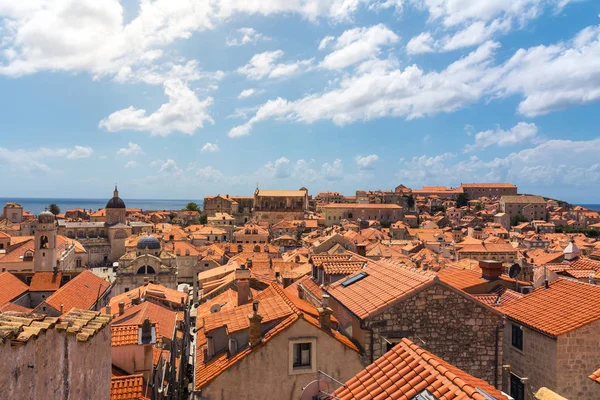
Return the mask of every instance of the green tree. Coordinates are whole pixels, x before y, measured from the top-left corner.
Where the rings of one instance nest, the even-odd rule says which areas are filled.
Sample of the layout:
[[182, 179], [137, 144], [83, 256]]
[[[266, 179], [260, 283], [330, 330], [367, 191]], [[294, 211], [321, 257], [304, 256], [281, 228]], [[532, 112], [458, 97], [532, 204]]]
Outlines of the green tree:
[[476, 207], [474, 208], [478, 211], [480, 211], [484, 209], [484, 207], [482, 203], [477, 203]]
[[456, 203], [457, 203], [457, 207], [463, 207], [468, 205], [468, 202], [469, 200], [466, 194], [462, 193], [461, 193], [457, 196]]
[[188, 211], [200, 211], [198, 204], [194, 202], [188, 202], [185, 209]]
[[201, 215], [199, 219], [199, 223], [205, 225], [203, 224], [207, 224], [207, 215]]
[[54, 203], [51, 203], [48, 207], [48, 212], [49, 210], [52, 214], [56, 215], [60, 214], [61, 211], [58, 205]]
[[511, 226], [515, 226], [521, 223], [525, 222], [529, 222], [529, 221], [526, 217], [521, 214], [517, 214], [517, 215], [511, 218]]

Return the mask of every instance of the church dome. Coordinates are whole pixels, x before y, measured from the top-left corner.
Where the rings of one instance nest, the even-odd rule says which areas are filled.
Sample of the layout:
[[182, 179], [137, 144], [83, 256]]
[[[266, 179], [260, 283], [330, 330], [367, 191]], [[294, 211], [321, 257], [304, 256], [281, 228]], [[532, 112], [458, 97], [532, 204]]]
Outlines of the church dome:
[[126, 208], [124, 201], [119, 197], [119, 195], [117, 187], [115, 187], [114, 196], [107, 203], [106, 208], [109, 209], [122, 209]]
[[154, 236], [149, 235], [143, 236], [145, 237], [140, 238], [137, 244], [137, 249], [140, 250], [146, 250], [144, 249], [153, 250], [160, 250], [161, 246], [159, 239]]
[[55, 222], [55, 215], [48, 211], [42, 211], [38, 216], [38, 222], [44, 224], [51, 224]]

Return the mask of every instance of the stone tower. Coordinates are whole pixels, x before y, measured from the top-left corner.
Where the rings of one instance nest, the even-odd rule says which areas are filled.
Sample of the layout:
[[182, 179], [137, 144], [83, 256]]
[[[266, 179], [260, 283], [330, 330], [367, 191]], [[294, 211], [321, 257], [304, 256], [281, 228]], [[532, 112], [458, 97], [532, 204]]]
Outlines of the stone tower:
[[35, 244], [34, 265], [34, 272], [48, 271], [52, 272], [57, 267], [56, 248], [56, 233], [55, 216], [47, 210], [38, 215], [37, 227], [35, 231], [34, 240]]

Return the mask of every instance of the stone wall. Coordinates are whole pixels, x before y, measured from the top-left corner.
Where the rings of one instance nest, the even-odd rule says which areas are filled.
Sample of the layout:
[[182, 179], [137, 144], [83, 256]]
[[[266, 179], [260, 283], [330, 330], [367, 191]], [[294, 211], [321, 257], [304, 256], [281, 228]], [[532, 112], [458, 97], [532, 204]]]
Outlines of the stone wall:
[[520, 325], [507, 319], [504, 330], [504, 365], [510, 365], [510, 370], [503, 374], [503, 388], [506, 393], [510, 393], [510, 386], [509, 382], [511, 373], [521, 378], [528, 378], [525, 388], [528, 394], [535, 393], [539, 388], [544, 386], [552, 390], [556, 391], [557, 375], [556, 366], [557, 352], [557, 340], [523, 326], [523, 351], [512, 346], [512, 324]]
[[581, 328], [558, 337], [557, 350], [557, 383], [556, 392], [569, 399], [578, 399], [585, 400], [600, 399], [600, 386], [587, 377], [600, 366], [600, 321], [596, 321]]
[[364, 342], [365, 351], [368, 359], [372, 349], [375, 360], [386, 352], [386, 342], [383, 337], [394, 342], [403, 337], [407, 337], [420, 346], [459, 368], [494, 385], [499, 386], [501, 382], [502, 346], [502, 331], [497, 328], [502, 324], [502, 316], [473, 299], [441, 283], [437, 283], [398, 303], [387, 308], [383, 312], [372, 317], [367, 320], [373, 336], [371, 349], [371, 333], [367, 332]]
[[[342, 382], [347, 381], [363, 368], [359, 354], [336, 340], [318, 328], [299, 318], [292, 326], [276, 335], [266, 343], [231, 366], [202, 389], [200, 395], [209, 400], [234, 399], [242, 400], [251, 399], [270, 399], [275, 400], [290, 399], [299, 399], [302, 394], [302, 388], [312, 381], [316, 379], [316, 373], [309, 370], [304, 373], [289, 373], [290, 348], [289, 342], [296, 339], [315, 340], [316, 344], [316, 369], [324, 372]], [[330, 388], [334, 389], [339, 386], [329, 380]]]
[[54, 329], [50, 329], [36, 338], [30, 339], [26, 344], [13, 346], [9, 343], [0, 346], [0, 357], [3, 361], [0, 365], [0, 392], [3, 398], [42, 400], [50, 399], [73, 400], [87, 399], [94, 400], [108, 400], [110, 396], [111, 372], [111, 342], [110, 329], [106, 327], [85, 342], [79, 342], [75, 335]]

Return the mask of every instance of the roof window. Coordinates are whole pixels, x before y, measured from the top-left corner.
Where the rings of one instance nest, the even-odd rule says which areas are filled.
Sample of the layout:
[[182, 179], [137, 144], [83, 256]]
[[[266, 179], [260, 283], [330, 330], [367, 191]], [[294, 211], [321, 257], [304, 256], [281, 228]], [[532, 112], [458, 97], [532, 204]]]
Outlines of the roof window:
[[361, 280], [367, 276], [369, 275], [365, 272], [361, 272], [345, 280], [341, 283], [341, 286], [345, 288]]

